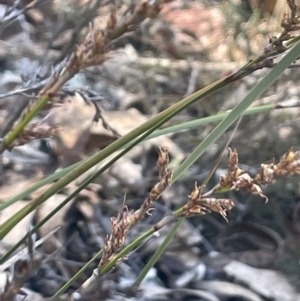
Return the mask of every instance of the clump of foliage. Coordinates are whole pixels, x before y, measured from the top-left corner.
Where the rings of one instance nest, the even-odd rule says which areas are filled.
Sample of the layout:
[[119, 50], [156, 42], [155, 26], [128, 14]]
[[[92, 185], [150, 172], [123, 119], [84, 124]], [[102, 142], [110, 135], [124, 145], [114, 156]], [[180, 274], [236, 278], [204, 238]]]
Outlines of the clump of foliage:
[[[12, 280], [8, 280], [5, 288], [0, 297], [1, 301], [9, 300], [22, 291], [22, 286], [41, 264], [42, 258], [36, 257], [31, 235], [85, 187], [131, 149], [152, 134], [169, 120], [185, 108], [208, 95], [262, 68], [270, 68], [270, 71], [249, 93], [214, 129], [174, 171], [168, 169], [169, 162], [168, 149], [163, 146], [159, 149], [158, 167], [159, 177], [140, 208], [131, 212], [124, 204], [117, 217], [111, 219], [112, 232], [106, 239], [104, 247], [97, 255], [101, 254], [101, 259], [93, 274], [82, 286], [80, 292], [83, 296], [95, 279], [107, 273], [133, 249], [149, 236], [169, 223], [177, 221], [166, 241], [157, 251], [136, 280], [135, 287], [137, 288], [150, 268], [162, 253], [184, 218], [216, 212], [226, 219], [226, 213], [234, 207], [233, 201], [227, 198], [218, 198], [219, 193], [232, 190], [244, 190], [268, 200], [261, 185], [273, 184], [277, 176], [289, 176], [300, 172], [300, 154], [292, 149], [283, 155], [279, 163], [262, 164], [259, 172], [253, 177], [238, 166], [238, 151], [229, 149], [228, 172], [221, 176], [218, 185], [208, 192], [204, 192], [205, 186], [196, 184], [187, 201], [183, 206], [164, 218], [145, 233], [122, 249], [128, 232], [150, 212], [152, 205], [169, 186], [175, 183], [188, 168], [233, 124], [242, 116], [253, 102], [298, 58], [300, 51], [300, 36], [293, 34], [299, 30], [300, 23], [296, 5], [293, 0], [287, 0], [291, 11], [290, 15], [284, 14], [282, 21], [283, 33], [278, 37], [271, 37], [261, 55], [230, 75], [217, 81], [177, 102], [131, 132], [119, 138], [108, 146], [82, 162], [78, 163], [70, 169], [66, 169], [56, 174], [57, 181], [35, 198], [30, 203], [1, 225], [0, 239], [4, 238], [18, 222], [48, 199], [85, 172], [112, 155], [114, 156], [79, 187], [59, 206], [37, 225], [16, 245], [0, 259], [1, 264], [6, 262], [23, 242], [27, 240], [29, 257]], [[55, 106], [59, 100], [59, 93], [65, 83], [82, 70], [88, 67], [101, 64], [113, 56], [112, 44], [119, 38], [132, 30], [147, 18], [155, 18], [166, 1], [141, 0], [131, 5], [127, 11], [120, 16], [113, 5], [103, 28], [98, 28], [97, 23], [91, 24], [87, 35], [66, 60], [56, 68], [46, 83], [33, 98], [17, 122], [3, 138], [0, 147], [0, 151], [9, 150], [33, 140], [53, 136], [59, 131], [58, 127], [43, 122], [36, 124], [30, 122], [39, 111], [47, 107]], [[7, 201], [0, 208], [3, 209], [26, 195], [27, 191]], [[62, 294], [86, 267], [83, 267], [56, 295]], [[48, 183], [53, 182], [53, 177], [49, 178]], [[39, 186], [46, 185], [44, 180]], [[102, 117], [96, 114], [96, 120]], [[181, 129], [185, 129], [183, 123]]]

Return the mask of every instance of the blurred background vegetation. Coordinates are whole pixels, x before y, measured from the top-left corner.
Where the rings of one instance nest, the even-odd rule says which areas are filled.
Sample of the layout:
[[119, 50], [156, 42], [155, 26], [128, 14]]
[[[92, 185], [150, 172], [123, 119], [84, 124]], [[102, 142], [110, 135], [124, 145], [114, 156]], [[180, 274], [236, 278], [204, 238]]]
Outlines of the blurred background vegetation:
[[[278, 36], [281, 31], [280, 23], [284, 12], [290, 13], [286, 0], [230, 0], [226, 1], [188, 0], [173, 0], [163, 4], [159, 17], [147, 20], [113, 42], [111, 58], [100, 65], [87, 68], [71, 79], [57, 96], [57, 104], [50, 112], [42, 111], [35, 117], [35, 121], [59, 126], [57, 135], [32, 141], [3, 154], [1, 168], [0, 203], [4, 202], [49, 175], [95, 153], [117, 139], [116, 133], [123, 135], [186, 96], [235, 71], [248, 61], [262, 54], [271, 37]], [[174, 291], [146, 296], [147, 300], [273, 300], [296, 300], [300, 288], [299, 281], [300, 195], [299, 175], [278, 180], [276, 184], [263, 188], [270, 201], [266, 206], [260, 197], [244, 192], [229, 192], [224, 196], [233, 200], [236, 206], [228, 216], [229, 224], [215, 214], [188, 219], [164, 255], [155, 266], [155, 275], [150, 275], [146, 287], [165, 288]], [[62, 228], [38, 250], [47, 258], [35, 274], [29, 278], [24, 286], [28, 294], [39, 293], [38, 298], [50, 297], [103, 246], [105, 237], [110, 231], [110, 218], [117, 215], [126, 193], [126, 204], [131, 209], [138, 209], [157, 178], [157, 146], [168, 146], [170, 150], [171, 166], [175, 168], [213, 129], [217, 123], [211, 123], [144, 143], [134, 149], [99, 177], [59, 212], [58, 216], [39, 230], [37, 238], [42, 238], [59, 224]], [[6, 135], [23, 110], [41, 89], [56, 67], [62, 65], [87, 34], [88, 26], [91, 21], [102, 27], [113, 5], [117, 8], [119, 21], [130, 14], [135, 4], [133, 0], [116, 1], [56, 0], [18, 1], [0, 1], [1, 28], [0, 35], [0, 130], [2, 138]], [[286, 108], [243, 117], [236, 131], [232, 127], [171, 187], [154, 206], [155, 212], [129, 233], [128, 241], [132, 240], [162, 218], [166, 214], [184, 204], [196, 181], [202, 183], [233, 133], [230, 147], [238, 150], [240, 166], [250, 174], [256, 174], [261, 164], [277, 160], [292, 147], [296, 150], [300, 148], [299, 95], [299, 66], [295, 63], [256, 101], [255, 105], [275, 104]], [[204, 101], [191, 105], [168, 122], [168, 126], [214, 115], [233, 109], [268, 71], [265, 67], [206, 97]], [[151, 239], [103, 280], [99, 288], [104, 300], [124, 294], [126, 277], [134, 279], [171, 228], [166, 228], [159, 239]], [[51, 198], [14, 228], [12, 233], [4, 238], [0, 246], [0, 255], [4, 255], [26, 232], [29, 224], [35, 225], [77, 187], [88, 175], [83, 176]], [[283, 272], [257, 288], [246, 280], [248, 274], [238, 276], [224, 270], [224, 266], [234, 261], [254, 267]], [[1, 224], [44, 190], [40, 189], [0, 212]], [[213, 189], [228, 166], [224, 157], [207, 187]], [[203, 295], [191, 296], [186, 291], [174, 297], [174, 292], [180, 288], [211, 292], [215, 299]], [[99, 262], [95, 259], [86, 274], [76, 281], [68, 292], [77, 289]], [[102, 122], [93, 123], [95, 109], [89, 101], [96, 101], [103, 115]], [[277, 282], [285, 283], [285, 287], [278, 287], [284, 295], [273, 295], [267, 290]], [[229, 293], [235, 277], [245, 291]], [[113, 281], [112, 288], [106, 289], [104, 280]], [[222, 281], [222, 285], [211, 286], [215, 280]]]

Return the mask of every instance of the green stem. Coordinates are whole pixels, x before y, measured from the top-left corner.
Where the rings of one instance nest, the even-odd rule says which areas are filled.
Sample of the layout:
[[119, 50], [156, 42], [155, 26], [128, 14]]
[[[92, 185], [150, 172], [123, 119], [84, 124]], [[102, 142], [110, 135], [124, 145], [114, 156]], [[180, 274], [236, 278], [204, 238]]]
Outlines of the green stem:
[[155, 252], [141, 272], [138, 276], [133, 286], [136, 287], [138, 287], [147, 274], [150, 269], [154, 266], [157, 261], [161, 256], [165, 249], [168, 245], [173, 237], [176, 233], [178, 229], [182, 222], [183, 222], [184, 218], [180, 218], [176, 223], [172, 229], [168, 234], [166, 238], [165, 238], [163, 242], [160, 246]]
[[[221, 113], [216, 115], [210, 116], [203, 118], [186, 122], [180, 124], [157, 130], [153, 133], [148, 136], [145, 140], [152, 139], [164, 135], [185, 130], [203, 125], [210, 123], [215, 122], [222, 120], [227, 116], [228, 116], [229, 112]], [[88, 159], [84, 159], [84, 160], [76, 163], [66, 168], [51, 175], [44, 179], [39, 181], [20, 193], [7, 200], [7, 201], [0, 205], [0, 212], [17, 201], [27, 196], [31, 193], [45, 185], [50, 183], [60, 178], [65, 175], [83, 162]], [[245, 111], [244, 115], [256, 114], [265, 112], [270, 111], [277, 107], [274, 105], [264, 105], [250, 108]]]
[[84, 160], [76, 163], [72, 165], [45, 178], [34, 184], [25, 190], [9, 199], [4, 203], [0, 205], [0, 212], [11, 205], [17, 201], [22, 199], [29, 195], [31, 193], [35, 191], [43, 186], [52, 182], [60, 178], [65, 175], [69, 172], [73, 170], [75, 167], [80, 165], [85, 159]]
[[103, 274], [107, 273], [112, 267], [114, 267], [118, 260], [124, 257], [132, 250], [136, 247], [137, 247], [147, 238], [153, 234], [156, 231], [153, 227], [129, 244], [117, 254], [117, 256], [101, 269], [100, 273]]
[[[0, 233], [0, 239], [3, 239], [16, 224], [50, 197], [61, 190], [67, 185], [89, 169], [103, 160], [116, 151], [132, 141], [145, 132], [154, 127], [156, 129], [158, 123], [162, 120], [167, 121], [177, 114], [186, 107], [225, 86], [228, 85], [231, 80], [235, 80], [234, 75], [228, 77], [220, 80], [202, 89], [187, 97], [160, 113], [148, 121], [138, 127], [126, 135], [120, 138], [108, 146], [85, 161], [79, 166], [59, 180], [48, 189], [9, 219], [2, 225], [2, 230]], [[240, 75], [242, 69], [238, 71]]]
[[[155, 130], [154, 128], [147, 132], [136, 140], [134, 142], [130, 143], [128, 147], [117, 155], [86, 180], [72, 193], [59, 205], [51, 212], [30, 230], [32, 231], [30, 232], [34, 233], [52, 217], [71, 200], [83, 189], [89, 184], [120, 158], [136, 145], [143, 140], [151, 133]], [[0, 264], [8, 259], [16, 250], [16, 249], [24, 243], [26, 239], [27, 235], [26, 235], [16, 244], [1, 258], [0, 259]], [[161, 124], [165, 122], [161, 121]]]
[[[269, 72], [259, 83], [255, 85], [244, 99], [229, 113], [227, 117], [220, 122], [214, 129], [198, 146], [192, 153], [175, 171], [173, 177], [172, 182], [175, 182], [207, 149], [240, 117], [243, 113], [264, 91], [268, 89], [283, 72], [286, 68], [296, 60], [300, 52], [300, 42], [298, 42], [290, 51], [287, 55], [283, 57], [279, 63], [272, 69]], [[152, 265], [146, 265], [143, 269], [138, 277], [140, 283], [148, 272], [151, 267], [156, 263], [157, 257], [150, 261]], [[168, 243], [166, 244], [162, 244], [155, 253], [163, 254], [169, 242], [176, 232], [172, 228], [170, 238], [168, 234]], [[180, 218], [174, 227], [174, 229], [179, 227], [185, 218]]]
[[[45, 95], [41, 97], [39, 101], [24, 117], [15, 127], [14, 129], [10, 131], [4, 139], [4, 148], [8, 147], [19, 135], [27, 125], [40, 110], [42, 110], [49, 100], [49, 95]], [[5, 149], [1, 150], [0, 151], [0, 152], [4, 150]]]

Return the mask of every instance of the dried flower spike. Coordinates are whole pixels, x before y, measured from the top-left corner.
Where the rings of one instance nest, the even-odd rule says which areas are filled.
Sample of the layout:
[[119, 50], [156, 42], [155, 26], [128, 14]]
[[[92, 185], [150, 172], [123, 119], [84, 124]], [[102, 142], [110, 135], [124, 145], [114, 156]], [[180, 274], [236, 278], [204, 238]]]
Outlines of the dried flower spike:
[[216, 212], [222, 215], [222, 216], [227, 222], [226, 211], [231, 210], [234, 204], [230, 199], [224, 199], [208, 198], [202, 197], [202, 192], [205, 186], [198, 186], [195, 182], [195, 186], [190, 196], [189, 195], [189, 200], [186, 205], [183, 206], [180, 216], [188, 217], [210, 213], [212, 211]]
[[111, 235], [105, 239], [105, 243], [103, 249], [103, 254], [100, 262], [98, 266], [99, 270], [103, 267], [115, 257], [115, 253], [121, 248], [125, 241], [126, 236], [132, 227], [141, 220], [148, 214], [152, 204], [170, 184], [172, 179], [172, 171], [168, 171], [167, 167], [169, 160], [168, 152], [168, 148], [164, 147], [159, 149], [159, 155], [158, 162], [160, 178], [160, 181], [154, 185], [150, 192], [148, 196], [143, 203], [140, 209], [139, 209], [134, 212], [129, 212], [125, 206], [119, 212], [117, 217], [111, 219], [112, 231]]
[[234, 206], [234, 204], [232, 200], [228, 199], [224, 199], [208, 198], [202, 198], [204, 199], [200, 199], [200, 205], [210, 210], [218, 213], [228, 222], [227, 216], [226, 213], [227, 210], [231, 210]]
[[220, 179], [219, 184], [216, 189], [228, 188], [232, 190], [247, 190], [252, 193], [260, 196], [266, 200], [267, 203], [267, 197], [263, 193], [261, 187], [257, 184], [259, 184], [257, 180], [260, 179], [259, 177], [264, 176], [264, 173], [271, 181], [271, 176], [272, 172], [265, 166], [263, 170], [261, 170], [261, 175], [258, 177], [258, 176], [254, 179], [247, 173], [243, 170], [238, 167], [238, 154], [236, 150], [232, 151], [229, 147], [228, 149], [229, 153], [229, 157], [228, 162], [229, 172], [225, 175], [221, 176]]

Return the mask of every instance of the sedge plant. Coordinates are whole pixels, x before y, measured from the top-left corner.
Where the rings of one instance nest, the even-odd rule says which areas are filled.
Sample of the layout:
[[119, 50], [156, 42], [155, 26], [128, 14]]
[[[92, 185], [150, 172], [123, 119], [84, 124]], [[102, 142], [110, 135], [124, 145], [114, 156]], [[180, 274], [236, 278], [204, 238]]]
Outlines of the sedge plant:
[[[283, 156], [279, 162], [261, 166], [261, 170], [255, 177], [251, 177], [238, 166], [238, 152], [229, 148], [228, 173], [222, 176], [217, 186], [209, 192], [204, 192], [204, 186], [196, 184], [185, 204], [144, 233], [134, 241], [124, 247], [125, 238], [129, 231], [148, 214], [153, 202], [172, 184], [179, 179], [194, 162], [233, 124], [244, 114], [257, 113], [257, 108], [249, 108], [254, 101], [300, 56], [300, 37], [291, 34], [300, 28], [294, 1], [288, 0], [292, 12], [290, 16], [284, 14], [282, 22], [283, 32], [279, 38], [271, 38], [268, 44], [261, 55], [230, 75], [217, 81], [181, 100], [156, 115], [151, 119], [92, 156], [47, 178], [1, 205], [1, 210], [45, 184], [57, 180], [52, 186], [35, 198], [26, 206], [1, 225], [0, 239], [4, 238], [23, 218], [85, 172], [98, 164], [102, 163], [101, 168], [81, 185], [74, 193], [63, 202], [62, 206], [68, 202], [93, 180], [133, 147], [144, 140], [173, 131], [186, 130], [201, 123], [223, 120], [213, 130], [179, 166], [173, 171], [168, 168], [169, 159], [168, 154], [168, 149], [162, 146], [159, 150], [159, 157], [158, 162], [159, 172], [158, 181], [152, 188], [141, 207], [134, 212], [121, 208], [117, 217], [112, 219], [112, 233], [107, 237], [103, 250], [98, 250], [101, 257], [98, 267], [92, 276], [82, 287], [83, 292], [87, 288], [93, 279], [106, 273], [120, 261], [127, 254], [144, 240], [170, 222], [177, 220], [176, 224], [163, 245], [159, 248], [153, 258], [141, 273], [134, 285], [139, 285], [148, 271], [163, 252], [184, 219], [191, 216], [207, 214], [213, 211], [218, 213], [226, 219], [226, 212], [234, 206], [233, 202], [229, 199], [221, 199], [217, 197], [218, 193], [231, 190], [245, 190], [258, 195], [267, 200], [260, 185], [272, 184], [277, 176], [285, 176], [300, 173], [300, 160], [299, 153], [291, 149]], [[114, 55], [110, 48], [112, 42], [129, 31], [147, 18], [153, 18], [157, 16], [164, 1], [155, 1], [145, 0], [137, 3], [129, 16], [119, 21], [115, 9], [111, 11], [104, 30], [100, 30], [94, 25], [90, 27], [89, 33], [84, 41], [78, 46], [62, 68], [56, 71], [39, 93], [36, 98], [27, 108], [17, 124], [3, 139], [0, 146], [0, 152], [26, 143], [33, 139], [47, 137], [55, 134], [56, 129], [52, 128], [45, 130], [39, 129], [37, 124], [29, 124], [34, 116], [47, 105], [55, 100], [55, 96], [65, 83], [82, 69], [102, 63]], [[271, 69], [236, 107], [228, 113], [211, 116], [209, 120], [201, 120], [168, 129], [160, 130], [161, 126], [184, 109], [197, 101], [201, 103], [206, 96], [246, 76], [259, 69], [267, 67]], [[0, 259], [0, 264], [8, 259], [26, 238], [21, 241]], [[77, 273], [55, 296], [62, 294], [78, 275]], [[56, 212], [60, 210], [61, 206], [56, 209], [41, 223], [34, 228], [34, 232]], [[11, 296], [11, 289], [16, 287], [8, 285], [3, 295]], [[277, 106], [260, 107], [260, 111], [272, 109]], [[275, 61], [278, 57], [282, 57], [279, 61]]]

